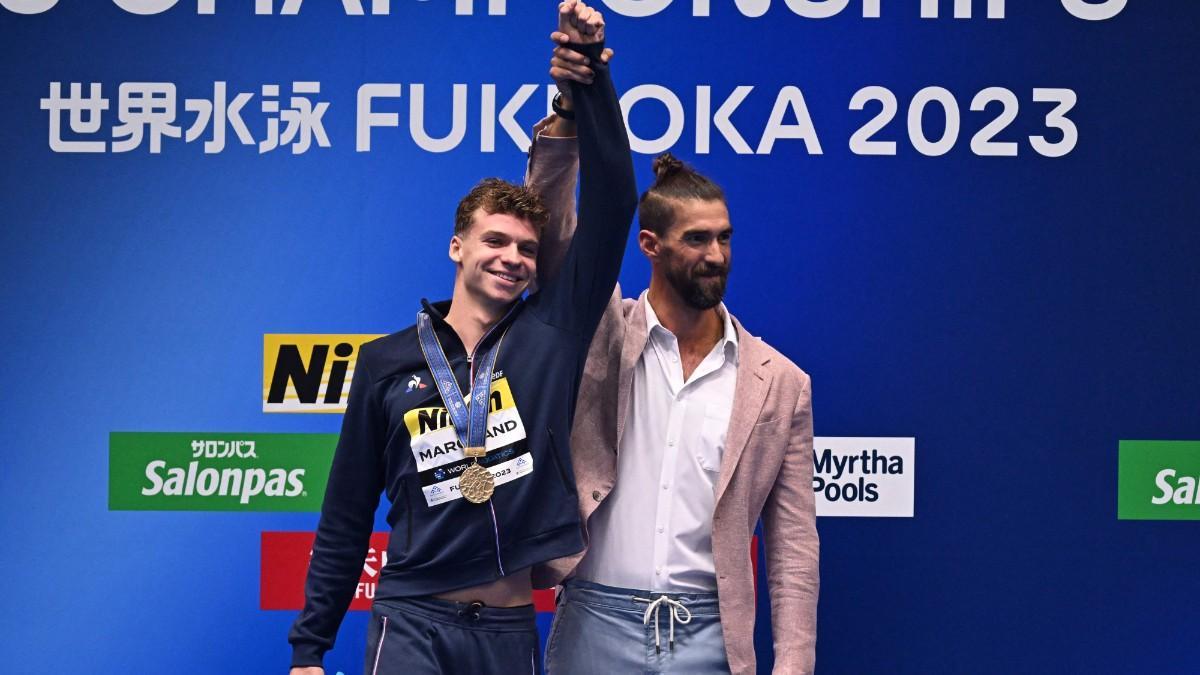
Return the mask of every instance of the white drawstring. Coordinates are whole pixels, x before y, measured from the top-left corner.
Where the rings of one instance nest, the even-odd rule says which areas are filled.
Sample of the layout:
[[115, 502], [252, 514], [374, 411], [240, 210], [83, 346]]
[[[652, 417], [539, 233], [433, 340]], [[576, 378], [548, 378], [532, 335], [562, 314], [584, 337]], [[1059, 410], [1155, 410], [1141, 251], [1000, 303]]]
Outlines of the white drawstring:
[[[672, 651], [674, 647], [674, 625], [677, 620], [682, 624], [688, 624], [692, 618], [690, 611], [685, 605], [664, 595], [655, 600], [633, 597], [635, 601], [649, 603], [644, 615], [643, 624], [648, 625], [652, 612], [654, 616], [656, 653], [660, 653], [660, 642], [659, 611], [665, 603], [669, 608], [669, 647]], [[681, 609], [686, 618], [680, 615]]]

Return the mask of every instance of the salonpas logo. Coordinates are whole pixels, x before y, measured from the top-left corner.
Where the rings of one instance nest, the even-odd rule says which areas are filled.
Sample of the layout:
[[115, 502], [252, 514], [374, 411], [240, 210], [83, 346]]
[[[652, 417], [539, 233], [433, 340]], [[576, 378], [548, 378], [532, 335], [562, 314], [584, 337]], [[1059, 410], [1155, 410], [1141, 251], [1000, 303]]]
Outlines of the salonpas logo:
[[337, 438], [335, 434], [134, 433], [114, 432], [110, 434], [109, 510], [289, 511], [319, 511]]
[[1200, 520], [1200, 495], [1196, 486], [1200, 479], [1200, 441], [1120, 441], [1119, 446], [1118, 519], [1126, 520]]

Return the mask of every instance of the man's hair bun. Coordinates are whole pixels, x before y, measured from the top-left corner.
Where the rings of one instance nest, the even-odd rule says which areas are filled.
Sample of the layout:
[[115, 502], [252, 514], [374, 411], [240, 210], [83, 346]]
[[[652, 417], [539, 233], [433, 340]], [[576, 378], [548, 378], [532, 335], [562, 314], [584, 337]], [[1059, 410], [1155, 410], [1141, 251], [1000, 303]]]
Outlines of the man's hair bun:
[[664, 152], [655, 158], [652, 163], [652, 169], [656, 178], [656, 182], [661, 182], [673, 175], [681, 171], [685, 168], [685, 164], [680, 160], [668, 152]]

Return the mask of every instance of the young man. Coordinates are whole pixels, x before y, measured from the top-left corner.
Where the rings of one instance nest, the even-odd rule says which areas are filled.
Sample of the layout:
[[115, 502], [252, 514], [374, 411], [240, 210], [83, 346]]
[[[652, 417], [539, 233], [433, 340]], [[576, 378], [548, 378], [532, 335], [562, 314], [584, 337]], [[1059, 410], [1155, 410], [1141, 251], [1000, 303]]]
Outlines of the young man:
[[[391, 536], [369, 627], [366, 669], [368, 673], [515, 673], [540, 671], [530, 572], [532, 565], [581, 550], [582, 540], [570, 463], [570, 424], [587, 348], [617, 276], [636, 200], [629, 148], [617, 98], [606, 68], [599, 63], [592, 83], [572, 86], [582, 165], [586, 168], [580, 196], [579, 230], [557, 277], [524, 300], [520, 299], [537, 272], [538, 235], [547, 215], [532, 192], [492, 178], [479, 184], [460, 203], [448, 253], [457, 270], [451, 302], [423, 304], [414, 326], [362, 346], [317, 531], [306, 587], [306, 605], [291, 631], [293, 674], [320, 673], [323, 654], [330, 649], [359, 578], [381, 491], [388, 495]], [[559, 27], [581, 51], [600, 59], [604, 37], [602, 16], [582, 3], [566, 2], [560, 9]]]
[[[639, 247], [651, 262], [651, 287], [636, 300], [624, 299], [616, 289], [592, 342], [577, 405], [572, 450], [580, 507], [589, 544], [585, 552], [535, 569], [535, 584], [564, 583], [546, 654], [549, 675], [638, 672], [754, 674], [754, 577], [748, 547], [760, 515], [764, 525], [777, 673], [811, 673], [814, 667], [818, 586], [818, 547], [812, 486], [811, 380], [803, 371], [741, 326], [721, 303], [730, 267], [732, 228], [723, 191], [711, 181], [666, 154], [654, 162], [656, 181], [639, 201]], [[552, 214], [548, 229], [569, 234], [573, 228], [572, 140], [538, 137], [526, 183], [541, 194]], [[557, 80], [586, 80], [593, 72], [577, 53], [559, 46], [550, 70]]]

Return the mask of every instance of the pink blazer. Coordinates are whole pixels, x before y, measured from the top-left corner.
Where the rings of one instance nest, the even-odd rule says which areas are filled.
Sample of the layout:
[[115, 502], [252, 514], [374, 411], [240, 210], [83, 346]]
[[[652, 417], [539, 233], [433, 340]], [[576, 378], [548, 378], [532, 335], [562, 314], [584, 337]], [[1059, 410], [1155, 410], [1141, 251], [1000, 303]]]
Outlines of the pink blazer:
[[[813, 673], [815, 661], [816, 615], [819, 584], [819, 545], [815, 522], [812, 449], [811, 381], [807, 374], [733, 319], [740, 345], [733, 407], [716, 491], [712, 541], [723, 633], [731, 672], [739, 675], [756, 673], [753, 633], [755, 618], [754, 574], [749, 553], [756, 522], [762, 517], [775, 653], [775, 673]], [[625, 426], [634, 368], [647, 342], [645, 294], [637, 300], [622, 299], [618, 286], [592, 340], [578, 397], [570, 447], [583, 525], [614, 487], [618, 449]], [[574, 196], [577, 155], [573, 141], [540, 138], [531, 152], [527, 184], [539, 191], [553, 217], [543, 237], [542, 275], [553, 273], [554, 257], [560, 259], [574, 229]], [[587, 551], [578, 554], [534, 567], [534, 586], [549, 587], [564, 581]]]

